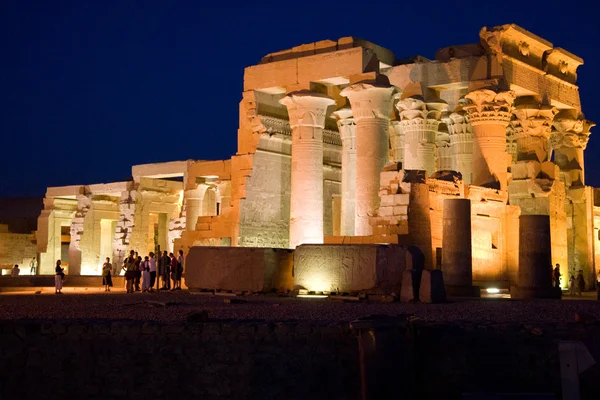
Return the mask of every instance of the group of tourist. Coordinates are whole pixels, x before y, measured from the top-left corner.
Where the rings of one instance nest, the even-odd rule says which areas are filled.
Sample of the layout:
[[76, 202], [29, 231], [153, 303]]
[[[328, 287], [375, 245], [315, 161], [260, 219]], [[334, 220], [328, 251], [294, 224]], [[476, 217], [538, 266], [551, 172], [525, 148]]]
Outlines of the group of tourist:
[[[177, 258], [173, 253], [165, 251], [158, 261], [153, 251], [143, 258], [135, 251], [131, 249], [129, 257], [124, 260], [122, 267], [125, 275], [127, 293], [133, 293], [134, 291], [149, 292], [154, 292], [154, 286], [158, 279], [160, 290], [181, 290], [181, 281], [184, 265], [183, 251], [179, 250]], [[110, 288], [113, 287], [112, 278], [113, 267], [108, 256], [102, 267], [102, 284], [106, 292], [110, 292]], [[55, 271], [55, 294], [62, 294], [62, 288], [65, 275], [64, 270], [61, 266], [61, 260], [57, 260]]]
[[[135, 291], [150, 292], [154, 292], [154, 288], [157, 278], [161, 290], [181, 290], [181, 281], [184, 263], [183, 251], [179, 250], [177, 258], [173, 253], [163, 252], [162, 256], [157, 260], [155, 253], [151, 252], [143, 258], [136, 251], [131, 250], [129, 256], [123, 261], [122, 270], [125, 274], [127, 294]], [[102, 268], [103, 283], [105, 291], [109, 291], [112, 286], [112, 265], [108, 256]]]
[[[585, 279], [583, 274], [583, 270], [580, 269], [575, 275], [575, 269], [570, 274], [568, 287], [569, 289], [569, 294], [573, 296], [578, 295], [582, 295], [582, 292], [585, 291], [586, 286]], [[560, 288], [560, 283], [562, 275], [560, 272], [560, 264], [557, 263], [553, 271], [552, 277], [553, 283], [553, 287]], [[600, 270], [597, 275], [597, 290], [600, 295]]]

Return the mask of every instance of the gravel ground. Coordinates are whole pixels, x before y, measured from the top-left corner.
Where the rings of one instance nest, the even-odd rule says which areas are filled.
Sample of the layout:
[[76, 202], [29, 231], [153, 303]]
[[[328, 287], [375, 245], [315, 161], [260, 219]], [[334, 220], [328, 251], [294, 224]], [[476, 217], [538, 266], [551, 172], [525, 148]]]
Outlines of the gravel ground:
[[[576, 313], [584, 313], [593, 319], [600, 320], [600, 302], [576, 300], [563, 301], [555, 300], [520, 301], [504, 299], [485, 299], [456, 301], [443, 304], [422, 304], [355, 302], [342, 302], [325, 299], [300, 299], [271, 296], [236, 296], [242, 303], [226, 303], [224, 297], [189, 294], [185, 291], [173, 293], [133, 294], [113, 293], [48, 295], [20, 294], [4, 294], [0, 296], [0, 320], [27, 319], [57, 320], [70, 319], [148, 320], [160, 322], [182, 322], [190, 312], [206, 310], [210, 320], [250, 320], [287, 321], [345, 322], [373, 314], [384, 314], [388, 315], [409, 314], [426, 321], [441, 322], [466, 321], [504, 323], [544, 322], [557, 323], [574, 322]], [[165, 303], [166, 307], [152, 304], [147, 301]]]

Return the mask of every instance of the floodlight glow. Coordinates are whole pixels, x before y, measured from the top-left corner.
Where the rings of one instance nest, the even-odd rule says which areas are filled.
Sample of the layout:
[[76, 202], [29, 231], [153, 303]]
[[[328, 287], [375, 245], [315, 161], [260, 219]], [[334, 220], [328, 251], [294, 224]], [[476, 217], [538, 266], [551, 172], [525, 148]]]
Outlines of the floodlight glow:
[[488, 294], [495, 294], [500, 293], [500, 290], [496, 288], [487, 288], [486, 290]]

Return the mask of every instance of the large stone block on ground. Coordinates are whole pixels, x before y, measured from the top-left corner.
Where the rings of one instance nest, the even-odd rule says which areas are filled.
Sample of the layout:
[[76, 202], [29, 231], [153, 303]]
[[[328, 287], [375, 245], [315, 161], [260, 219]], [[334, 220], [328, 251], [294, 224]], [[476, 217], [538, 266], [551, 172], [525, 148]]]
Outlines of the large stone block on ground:
[[348, 292], [365, 291], [381, 293], [399, 292], [401, 287], [403, 271], [412, 268], [412, 259], [405, 247], [397, 245], [367, 245], [302, 245], [297, 247], [294, 254], [294, 284], [295, 288], [317, 291]]
[[292, 251], [284, 249], [236, 247], [215, 247], [195, 246], [190, 249], [185, 261], [185, 282], [189, 289], [193, 290], [204, 289], [261, 292], [291, 290], [293, 285], [292, 270], [293, 260]]
[[419, 294], [419, 300], [424, 303], [438, 303], [446, 301], [446, 295], [444, 285], [442, 270], [430, 270], [426, 269], [422, 271]]
[[409, 270], [405, 270], [403, 273], [402, 284], [400, 295], [400, 301], [403, 302], [418, 301], [419, 297], [419, 291], [421, 275], [422, 271], [413, 269]]

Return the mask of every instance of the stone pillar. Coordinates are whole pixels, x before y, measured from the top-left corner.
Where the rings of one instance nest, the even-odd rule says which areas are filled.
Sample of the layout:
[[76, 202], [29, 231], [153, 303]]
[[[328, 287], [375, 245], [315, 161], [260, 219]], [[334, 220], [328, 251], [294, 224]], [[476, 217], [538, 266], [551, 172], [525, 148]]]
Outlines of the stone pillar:
[[449, 296], [469, 296], [478, 295], [478, 291], [473, 287], [472, 274], [471, 215], [471, 203], [470, 199], [445, 199], [443, 207], [442, 269], [446, 291]]
[[498, 92], [486, 89], [481, 89], [470, 92], [465, 96], [470, 102], [463, 107], [468, 113], [473, 132], [473, 146], [472, 181], [473, 185], [496, 188], [506, 192], [507, 186], [507, 179], [508, 155], [506, 151], [506, 129], [512, 117], [512, 104], [516, 96], [513, 91]]
[[456, 171], [461, 173], [464, 184], [471, 184], [472, 180], [473, 148], [472, 128], [469, 123], [468, 116], [465, 111], [459, 111], [450, 114], [449, 116], [443, 119], [447, 126], [450, 139], [450, 143], [452, 155], [452, 170]]
[[519, 218], [519, 259], [518, 288], [512, 296], [518, 298], [543, 298], [552, 296], [552, 275], [550, 229], [550, 220], [548, 215], [521, 215]]
[[338, 128], [342, 141], [342, 176], [341, 189], [342, 193], [341, 200], [341, 210], [340, 233], [343, 236], [354, 236], [355, 232], [355, 218], [356, 212], [355, 208], [356, 184], [356, 123], [352, 117], [352, 110], [345, 108], [333, 113], [337, 121]]
[[196, 230], [196, 226], [198, 217], [202, 215], [202, 202], [201, 198], [191, 197], [193, 196], [197, 196], [196, 190], [190, 190], [185, 192], [185, 207], [186, 229], [188, 231], [192, 231]]
[[512, 131], [516, 145], [516, 162], [527, 161], [532, 161], [540, 163], [548, 161], [548, 144], [550, 136], [552, 121], [558, 110], [554, 107], [547, 105], [541, 105], [536, 102], [529, 102], [515, 106], [513, 111], [515, 118], [511, 123]]
[[388, 155], [389, 127], [392, 110], [393, 94], [396, 89], [392, 86], [373, 83], [356, 83], [344, 89], [340, 94], [349, 98], [356, 123], [356, 207], [355, 236], [368, 236], [372, 234], [372, 228], [369, 223], [371, 217], [375, 216], [380, 203], [379, 193], [380, 173], [387, 160]]
[[453, 159], [452, 148], [450, 142], [450, 134], [446, 131], [438, 131], [436, 136], [435, 157], [435, 171], [453, 171]]
[[425, 102], [416, 98], [408, 98], [399, 101], [396, 106], [399, 111], [401, 120], [400, 122], [404, 135], [404, 157], [403, 169], [408, 170], [426, 170], [428, 176], [435, 172], [435, 158], [434, 153], [437, 133], [442, 111], [447, 110], [447, 104], [441, 100], [434, 102]]
[[323, 243], [323, 130], [328, 106], [332, 105], [336, 102], [327, 96], [309, 91], [292, 92], [279, 102], [287, 107], [292, 134], [291, 200], [290, 213], [290, 247], [294, 248], [300, 244], [311, 243]]
[[553, 125], [554, 129], [552, 132], [550, 138], [551, 145], [555, 152], [554, 161], [559, 167], [561, 171], [566, 177], [566, 182], [567, 187], [574, 186], [585, 186], [584, 165], [584, 151], [587, 146], [591, 128], [596, 124], [587, 120], [564, 117], [560, 114], [556, 116]]
[[400, 121], [391, 121], [390, 138], [391, 149], [390, 154], [390, 162], [402, 163], [404, 166], [404, 151], [405, 139], [403, 130]]

